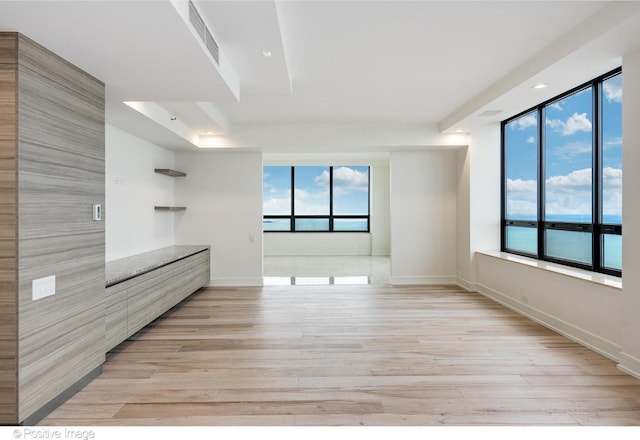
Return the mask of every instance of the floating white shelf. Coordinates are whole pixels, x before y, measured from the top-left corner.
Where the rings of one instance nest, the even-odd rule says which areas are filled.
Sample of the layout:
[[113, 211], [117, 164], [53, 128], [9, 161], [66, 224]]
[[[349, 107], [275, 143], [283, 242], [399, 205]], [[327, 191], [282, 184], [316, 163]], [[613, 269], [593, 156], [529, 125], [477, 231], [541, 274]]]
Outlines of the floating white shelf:
[[173, 177], [185, 177], [186, 173], [183, 172], [170, 169], [159, 168], [155, 168], [154, 171], [157, 173]]
[[186, 210], [186, 207], [182, 206], [156, 206], [153, 208], [157, 211], [179, 211]]

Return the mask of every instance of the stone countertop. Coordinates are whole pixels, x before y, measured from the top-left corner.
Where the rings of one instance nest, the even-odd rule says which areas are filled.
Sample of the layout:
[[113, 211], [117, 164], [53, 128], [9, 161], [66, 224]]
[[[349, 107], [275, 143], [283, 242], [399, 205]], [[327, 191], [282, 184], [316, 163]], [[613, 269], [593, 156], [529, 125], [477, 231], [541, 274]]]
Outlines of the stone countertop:
[[158, 268], [170, 263], [209, 249], [209, 245], [177, 245], [163, 248], [138, 254], [132, 256], [106, 262], [106, 287], [113, 285]]

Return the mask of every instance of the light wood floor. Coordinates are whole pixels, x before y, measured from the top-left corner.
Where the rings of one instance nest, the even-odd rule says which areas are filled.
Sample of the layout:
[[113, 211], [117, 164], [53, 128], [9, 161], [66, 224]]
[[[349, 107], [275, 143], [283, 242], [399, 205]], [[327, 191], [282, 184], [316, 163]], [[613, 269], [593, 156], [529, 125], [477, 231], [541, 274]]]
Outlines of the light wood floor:
[[107, 359], [103, 374], [46, 418], [43, 425], [538, 425], [640, 425], [640, 381], [620, 372], [613, 362], [474, 293], [467, 293], [455, 287], [313, 286], [286, 286], [258, 288], [201, 290], [121, 346]]

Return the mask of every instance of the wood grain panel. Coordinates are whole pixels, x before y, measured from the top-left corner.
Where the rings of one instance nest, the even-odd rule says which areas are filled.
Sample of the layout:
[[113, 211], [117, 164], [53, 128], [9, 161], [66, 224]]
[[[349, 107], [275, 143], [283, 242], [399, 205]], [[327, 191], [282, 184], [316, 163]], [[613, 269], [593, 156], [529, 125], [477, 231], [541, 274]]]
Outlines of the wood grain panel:
[[[19, 419], [24, 420], [104, 362], [105, 323], [104, 284], [104, 222], [92, 221], [92, 204], [104, 202], [104, 96], [101, 83], [23, 36], [19, 40], [19, 128], [19, 269]], [[31, 280], [56, 275], [56, 295], [32, 301]]]
[[17, 50], [18, 34], [10, 32], [0, 32], [0, 64], [16, 64], [17, 60]]
[[112, 286], [106, 288], [106, 351], [110, 350], [141, 329], [207, 283], [210, 278], [210, 251], [207, 250], [179, 260]]
[[22, 34], [19, 34], [18, 48], [19, 46], [18, 58], [19, 64], [59, 85], [74, 91], [79, 91], [86, 97], [94, 101], [98, 104], [103, 105], [105, 96], [104, 89], [104, 83], [45, 48]]
[[106, 288], [105, 295], [105, 352], [109, 351], [126, 339], [129, 335], [127, 331], [128, 309], [127, 305], [128, 301], [127, 294], [127, 283], [123, 282]]
[[18, 397], [17, 386], [17, 284], [18, 276], [17, 213], [17, 145], [16, 122], [17, 118], [16, 49], [16, 34], [0, 33], [0, 424], [10, 424], [17, 423], [17, 401]]

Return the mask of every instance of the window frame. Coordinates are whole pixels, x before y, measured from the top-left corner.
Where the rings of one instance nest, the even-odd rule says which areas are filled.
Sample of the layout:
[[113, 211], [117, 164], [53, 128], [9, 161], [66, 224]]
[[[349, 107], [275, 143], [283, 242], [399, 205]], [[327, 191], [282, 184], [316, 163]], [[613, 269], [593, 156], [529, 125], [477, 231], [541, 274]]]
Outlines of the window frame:
[[[342, 165], [345, 166], [356, 166], [367, 167], [367, 195], [368, 199], [367, 204], [367, 215], [353, 214], [334, 214], [333, 174], [334, 166], [330, 164], [329, 169], [329, 215], [301, 214], [295, 215], [295, 170], [296, 166], [290, 166], [290, 186], [291, 190], [290, 201], [291, 205], [290, 215], [267, 215], [263, 214], [263, 220], [274, 219], [289, 219], [289, 230], [265, 230], [263, 225], [263, 232], [268, 233], [370, 233], [371, 227], [370, 219], [371, 209], [371, 167], [368, 165]], [[328, 219], [328, 230], [297, 230], [296, 225], [296, 219]], [[338, 219], [361, 219], [366, 220], [367, 224], [366, 230], [336, 230], [334, 227], [334, 220]], [[298, 165], [299, 167], [306, 166], [317, 166], [315, 165]], [[325, 167], [327, 165], [316, 165]]]
[[[621, 277], [622, 271], [604, 266], [604, 235], [622, 235], [622, 224], [603, 223], [602, 170], [603, 135], [602, 124], [602, 93], [604, 81], [621, 74], [623, 68], [619, 67], [570, 90], [543, 102], [501, 122], [501, 251], [600, 273]], [[592, 218], [590, 223], [583, 222], [545, 221], [546, 188], [545, 181], [545, 108], [554, 103], [589, 88], [592, 90], [592, 113], [594, 122], [592, 126]], [[537, 220], [515, 220], [507, 218], [507, 135], [506, 125], [534, 111], [537, 117]], [[546, 252], [546, 242], [545, 233], [549, 230], [591, 232], [591, 264], [549, 256]], [[519, 250], [507, 248], [507, 230], [509, 226], [516, 227], [535, 228], [537, 236], [537, 253], [533, 254]]]

